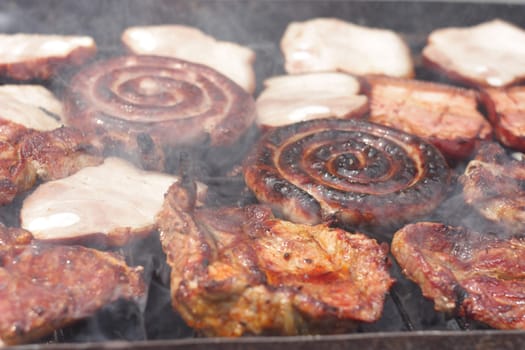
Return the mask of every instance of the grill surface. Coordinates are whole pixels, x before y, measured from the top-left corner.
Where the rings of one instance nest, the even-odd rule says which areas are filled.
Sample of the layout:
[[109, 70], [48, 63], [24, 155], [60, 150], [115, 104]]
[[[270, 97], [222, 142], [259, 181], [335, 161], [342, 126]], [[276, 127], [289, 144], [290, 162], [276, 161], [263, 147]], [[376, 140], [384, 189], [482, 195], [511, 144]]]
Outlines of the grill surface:
[[[318, 17], [337, 17], [363, 25], [388, 28], [401, 32], [413, 50], [417, 65], [420, 61], [419, 53], [429, 32], [436, 28], [448, 26], [466, 26], [499, 17], [525, 27], [525, 4], [426, 2], [319, 1], [201, 0], [94, 0], [88, 1], [42, 0], [4, 1], [0, 2], [0, 32], [29, 32], [67, 34], [86, 34], [94, 37], [100, 49], [100, 57], [122, 53], [120, 34], [128, 26], [154, 24], [177, 23], [195, 26], [221, 39], [236, 42], [250, 47], [257, 52], [256, 68], [258, 93], [265, 77], [283, 73], [283, 62], [279, 49], [279, 40], [288, 22]], [[333, 336], [277, 337], [248, 337], [240, 339], [198, 338], [171, 310], [169, 303], [168, 272], [157, 236], [153, 236], [122, 250], [132, 263], [146, 266], [146, 277], [150, 284], [147, 301], [142, 304], [116, 303], [94, 316], [73, 326], [56, 332], [42, 343], [18, 348], [71, 349], [193, 349], [208, 348], [229, 350], [242, 348], [265, 349], [270, 346], [274, 349], [436, 349], [521, 349], [525, 343], [525, 331], [495, 331], [462, 319], [450, 318], [433, 311], [433, 303], [423, 298], [415, 285], [403, 278], [397, 265], [393, 260], [392, 273], [397, 281], [386, 301], [384, 315], [377, 323], [361, 326], [356, 334]], [[212, 204], [241, 204], [253, 202], [254, 198], [245, 189], [241, 177], [209, 177], [203, 180], [210, 185]], [[18, 225], [17, 210], [20, 200], [11, 205], [0, 209], [0, 220], [10, 225]], [[59, 93], [67, 80], [67, 74], [47, 84]], [[435, 80], [439, 78], [417, 67], [418, 78]], [[204, 164], [192, 164], [195, 169], [205, 168]]]

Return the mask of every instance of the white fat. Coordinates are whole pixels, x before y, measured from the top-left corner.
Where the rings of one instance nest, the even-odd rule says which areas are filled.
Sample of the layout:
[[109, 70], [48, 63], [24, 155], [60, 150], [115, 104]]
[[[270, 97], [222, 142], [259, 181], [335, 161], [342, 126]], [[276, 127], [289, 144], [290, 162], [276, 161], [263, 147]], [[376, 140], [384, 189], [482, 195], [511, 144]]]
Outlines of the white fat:
[[[141, 232], [155, 226], [155, 217], [161, 207], [164, 200], [164, 195], [173, 183], [179, 181], [178, 177], [161, 173], [144, 171], [121, 159], [115, 158], [107, 158], [102, 165], [84, 168], [72, 176], [43, 184], [24, 200], [21, 212], [21, 226], [31, 232], [35, 238], [42, 240], [75, 238], [97, 233], [110, 234], [116, 231], [129, 230], [133, 232]], [[203, 193], [205, 186], [198, 183], [198, 190]]]
[[413, 65], [409, 48], [399, 35], [390, 30], [365, 27], [333, 18], [318, 18], [302, 22], [293, 22], [288, 25], [281, 40], [281, 47], [285, 60], [285, 68], [288, 73], [302, 73], [328, 71], [342, 71], [357, 75], [372, 74], [381, 74], [398, 77], [411, 77], [413, 73]]
[[231, 79], [247, 91], [253, 93], [255, 86], [255, 75], [253, 64], [255, 57], [254, 51], [246, 47], [230, 42], [219, 41], [195, 28], [179, 25], [154, 26], [132, 27], [125, 30], [122, 35], [122, 41], [129, 50], [137, 54], [152, 54], [173, 57], [206, 65], [218, 71]]
[[360, 87], [359, 82], [352, 76], [341, 73], [314, 73], [308, 74], [279, 76], [271, 78], [265, 81], [266, 88], [257, 99], [257, 123], [262, 126], [273, 127], [314, 119], [330, 117], [343, 117], [366, 108], [367, 97], [363, 95], [358, 95]]
[[469, 79], [485, 84], [496, 87], [507, 85], [525, 75], [525, 31], [507, 22], [498, 19], [482, 23], [476, 26], [459, 28], [453, 27], [436, 30], [429, 35], [428, 44], [423, 51], [424, 56], [433, 61], [445, 66], [446, 70], [451, 70]]

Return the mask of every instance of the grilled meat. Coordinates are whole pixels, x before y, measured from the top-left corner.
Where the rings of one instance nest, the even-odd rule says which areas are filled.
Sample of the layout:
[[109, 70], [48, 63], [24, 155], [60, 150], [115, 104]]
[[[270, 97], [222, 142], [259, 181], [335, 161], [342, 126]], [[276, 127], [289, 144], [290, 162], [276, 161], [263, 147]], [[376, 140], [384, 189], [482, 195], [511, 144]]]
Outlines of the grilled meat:
[[341, 73], [313, 73], [309, 74], [288, 75], [272, 77], [264, 82], [265, 88], [256, 100], [257, 112], [257, 124], [263, 128], [277, 127], [307, 120], [330, 117], [347, 118], [361, 116], [368, 110], [368, 100], [366, 96], [358, 94], [360, 89], [360, 84], [358, 80], [349, 75]]
[[514, 159], [506, 154], [504, 149], [498, 143], [489, 143], [482, 146], [475, 158], [468, 163], [464, 173], [459, 179], [463, 187], [463, 196], [466, 203], [472, 206], [487, 219], [503, 226], [508, 233], [524, 234], [525, 230], [525, 162]]
[[409, 133], [417, 135], [434, 144], [448, 159], [463, 159], [469, 157], [480, 141], [490, 138], [492, 130], [490, 125], [477, 109], [477, 99], [475, 91], [440, 84], [421, 81], [374, 76], [367, 79], [370, 86], [370, 121], [397, 128]]
[[288, 73], [301, 73], [335, 71], [341, 71], [356, 75], [375, 74], [381, 74], [399, 77], [412, 77], [415, 73], [409, 48], [398, 34], [390, 30], [365, 27], [333, 18], [317, 18], [302, 22], [293, 22], [289, 24], [281, 40], [281, 47], [285, 60], [285, 68]]
[[386, 247], [359, 233], [354, 234], [324, 225], [311, 226], [295, 224], [274, 218], [269, 207], [255, 205], [242, 208], [194, 209], [193, 191], [176, 185], [171, 187], [158, 218], [162, 244], [171, 268], [171, 286], [172, 304], [190, 326], [207, 335], [228, 336], [240, 336], [244, 334], [281, 334], [288, 335], [319, 332], [330, 333], [351, 329], [358, 322], [373, 322], [381, 316], [385, 296], [393, 281], [387, 273]]
[[[20, 214], [22, 227], [32, 232], [35, 238], [41, 240], [58, 240], [77, 241], [91, 240], [110, 245], [122, 245], [135, 238], [150, 234], [155, 228], [155, 217], [162, 205], [164, 196], [171, 184], [178, 182], [178, 177], [160, 173], [140, 170], [124, 160], [116, 158], [107, 158], [102, 165], [84, 168], [71, 176], [42, 184], [24, 200]], [[199, 183], [198, 198], [203, 201], [206, 190], [206, 185]]]
[[235, 144], [253, 123], [255, 116], [255, 103], [252, 97], [230, 80], [214, 70], [205, 66], [173, 58], [154, 56], [123, 56], [101, 61], [83, 69], [73, 77], [65, 98], [65, 113], [68, 124], [79, 128], [92, 136], [94, 143], [104, 148], [106, 155], [122, 155], [140, 164], [149, 170], [164, 170], [166, 157], [165, 148], [208, 145], [212, 147], [231, 146]]
[[42, 132], [26, 128], [18, 124], [0, 118], [0, 205], [6, 204], [12, 201], [17, 194], [32, 187], [37, 179], [46, 181], [67, 176], [86, 166], [100, 163], [102, 160], [86, 141], [83, 134], [77, 130], [64, 127], [49, 131]]
[[16, 344], [35, 340], [57, 329], [94, 313], [105, 305], [120, 298], [133, 299], [140, 297], [145, 291], [141, 275], [142, 267], [128, 267], [122, 258], [114, 254], [76, 246], [62, 246], [44, 245], [32, 241], [29, 232], [20, 229], [0, 227], [0, 341], [6, 344]]
[[503, 239], [491, 234], [482, 234], [459, 227], [451, 227], [438, 223], [422, 222], [405, 226], [394, 235], [391, 248], [394, 256], [407, 276], [421, 287], [424, 296], [434, 300], [436, 310], [452, 313], [486, 323], [492, 327], [504, 329], [525, 329], [525, 246], [525, 241], [521, 238]]
[[91, 37], [83, 36], [70, 36], [35, 34], [0, 34], [0, 75], [19, 80], [44, 79], [49, 79], [61, 68], [68, 65], [79, 65], [85, 62], [96, 54], [97, 48], [95, 42]]
[[517, 150], [525, 151], [525, 86], [517, 86], [515, 87], [503, 88], [499, 89], [495, 88], [490, 88], [484, 89], [481, 96], [487, 111], [489, 119], [493, 127], [497, 139], [504, 145]]
[[430, 33], [427, 44], [422, 52], [424, 64], [445, 74], [451, 79], [476, 86], [493, 87], [500, 87], [514, 84], [525, 79], [525, 30], [503, 20], [496, 19], [491, 21], [482, 23], [471, 27], [457, 28], [453, 27], [438, 29]]
[[270, 204], [277, 213], [294, 222], [314, 224], [335, 219], [349, 225], [364, 225], [373, 228], [398, 225], [425, 215], [434, 210], [446, 194], [450, 178], [449, 169], [441, 153], [432, 145], [415, 136], [385, 126], [358, 120], [324, 119], [298, 123], [275, 129], [263, 136], [244, 162], [244, 175], [247, 185], [261, 202]]
[[124, 45], [134, 54], [168, 56], [206, 65], [227, 76], [248, 92], [253, 93], [255, 89], [255, 74], [253, 66], [256, 56], [254, 51], [246, 47], [230, 42], [219, 41], [196, 28], [180, 25], [161, 25], [155, 26], [129, 27], [123, 32], [121, 38]]

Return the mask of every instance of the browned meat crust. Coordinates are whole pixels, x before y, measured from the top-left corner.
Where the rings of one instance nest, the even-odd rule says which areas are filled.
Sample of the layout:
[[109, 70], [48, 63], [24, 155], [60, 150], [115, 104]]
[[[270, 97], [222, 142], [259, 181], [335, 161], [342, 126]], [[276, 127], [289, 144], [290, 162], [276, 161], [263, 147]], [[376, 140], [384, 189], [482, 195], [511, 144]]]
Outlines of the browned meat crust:
[[524, 234], [525, 226], [525, 162], [514, 159], [507, 155], [504, 149], [498, 143], [490, 143], [482, 146], [474, 159], [468, 163], [464, 173], [459, 179], [463, 187], [463, 196], [466, 203], [472, 206], [487, 219], [502, 226], [507, 233]]
[[64, 127], [49, 131], [38, 131], [26, 128], [18, 124], [6, 120], [0, 119], [0, 205], [6, 204], [12, 201], [17, 194], [32, 187], [38, 178], [46, 181], [65, 177], [88, 165], [95, 165], [102, 162], [102, 158], [96, 155], [96, 151], [90, 146], [82, 133], [75, 129]]
[[434, 300], [436, 310], [453, 313], [485, 323], [495, 328], [508, 329], [525, 329], [525, 246], [525, 242], [522, 238], [501, 239], [493, 235], [485, 235], [462, 228], [446, 226], [438, 223], [423, 222], [406, 226], [395, 234], [392, 243], [392, 252], [407, 276], [421, 287], [424, 296]]
[[289, 335], [320, 332], [331, 333], [349, 330], [359, 321], [370, 322], [377, 320], [381, 316], [385, 295], [393, 282], [387, 272], [386, 247], [359, 233], [354, 234], [324, 225], [311, 226], [295, 224], [273, 218], [270, 208], [255, 205], [242, 208], [230, 208], [193, 210], [193, 195], [175, 184], [167, 194], [163, 209], [158, 216], [162, 245], [171, 268], [171, 293], [173, 306], [191, 326], [207, 335], [238, 336], [245, 334], [280, 334]]
[[369, 225], [374, 227], [397, 226], [404, 222], [427, 214], [435, 209], [446, 193], [450, 178], [449, 169], [441, 153], [433, 146], [415, 136], [377, 124], [356, 120], [325, 119], [299, 123], [280, 128], [266, 134], [247, 158], [244, 164], [244, 174], [247, 185], [261, 202], [270, 204], [275, 211], [292, 221], [300, 223], [316, 223], [333, 219], [352, 225]]
[[107, 155], [123, 155], [149, 169], [164, 170], [165, 147], [189, 146], [201, 146], [208, 143], [212, 147], [233, 145], [253, 123], [255, 116], [255, 103], [252, 97], [240, 87], [224, 76], [209, 67], [169, 57], [131, 55], [100, 61], [84, 69], [73, 77], [65, 97], [65, 110], [67, 122], [92, 135], [104, 148]]
[[504, 145], [517, 150], [525, 151], [525, 86], [519, 86], [503, 89], [490, 88], [482, 91], [482, 101], [484, 102], [490, 122], [492, 125], [497, 139]]
[[128, 267], [122, 258], [114, 254], [77, 246], [64, 246], [42, 245], [31, 241], [32, 237], [27, 231], [0, 226], [0, 340], [7, 344], [16, 344], [37, 339], [76, 320], [89, 316], [105, 305], [120, 298], [130, 299], [137, 298], [144, 293], [144, 286], [141, 275], [142, 267]]
[[396, 128], [420, 136], [435, 145], [448, 159], [463, 159], [469, 157], [481, 140], [486, 140], [492, 136], [492, 129], [489, 123], [477, 109], [477, 95], [475, 91], [441, 84], [421, 81], [374, 76], [366, 78], [370, 88], [370, 121]]

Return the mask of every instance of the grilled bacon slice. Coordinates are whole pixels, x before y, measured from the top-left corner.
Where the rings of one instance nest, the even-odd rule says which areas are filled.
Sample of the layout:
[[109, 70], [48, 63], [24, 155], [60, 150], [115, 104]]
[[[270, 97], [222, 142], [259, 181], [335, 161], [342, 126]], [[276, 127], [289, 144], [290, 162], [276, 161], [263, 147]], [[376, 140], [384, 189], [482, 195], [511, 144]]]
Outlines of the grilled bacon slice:
[[525, 230], [525, 161], [517, 160], [507, 155], [504, 149], [497, 143], [489, 143], [482, 146], [474, 159], [469, 162], [463, 175], [458, 179], [463, 186], [463, 196], [466, 203], [472, 206], [483, 216], [487, 219], [498, 224], [509, 233], [524, 234]]
[[444, 158], [436, 148], [418, 137], [386, 126], [355, 119], [320, 119], [293, 124], [275, 129], [265, 134], [246, 158], [243, 167], [246, 184], [260, 201], [269, 205], [280, 215], [293, 222], [315, 224], [325, 221], [336, 220], [347, 225], [362, 226], [373, 229], [391, 226], [397, 227], [408, 221], [427, 215], [435, 209], [447, 193], [450, 180], [450, 171]]
[[126, 48], [134, 54], [168, 56], [202, 64], [213, 68], [231, 79], [251, 94], [255, 91], [255, 74], [253, 66], [256, 56], [254, 51], [247, 47], [230, 42], [220, 41], [196, 28], [180, 25], [160, 25], [158, 26], [140, 26], [127, 28], [122, 34], [121, 39]]
[[79, 65], [85, 62], [94, 56], [97, 51], [96, 44], [92, 37], [84, 36], [50, 35], [18, 33], [20, 34], [0, 34], [0, 75], [21, 81], [36, 79], [45, 80], [51, 78], [59, 69], [69, 65]]
[[460, 227], [453, 227], [438, 223], [421, 222], [405, 226], [394, 234], [391, 251], [406, 275], [421, 287], [424, 296], [434, 300], [436, 310], [455, 314], [482, 322], [494, 328], [507, 329], [525, 329], [525, 245], [525, 240], [521, 238], [500, 238], [493, 234], [483, 234]]
[[387, 247], [359, 233], [354, 234], [324, 225], [311, 226], [295, 224], [274, 218], [269, 207], [255, 205], [242, 208], [194, 209], [194, 191], [175, 184], [167, 194], [163, 208], [158, 217], [162, 245], [171, 269], [171, 287], [172, 305], [190, 326], [206, 335], [225, 336], [240, 336], [244, 334], [277, 334], [290, 335], [315, 332], [330, 333], [351, 330], [358, 322], [373, 322], [381, 316], [385, 295], [393, 282], [387, 271]]
[[145, 287], [142, 278], [142, 267], [129, 267], [121, 257], [115, 254], [77, 246], [62, 246], [46, 245], [33, 241], [30, 233], [25, 230], [0, 226], [0, 343], [10, 345], [33, 341], [73, 322], [91, 315], [107, 304], [121, 298], [133, 300], [143, 296]]
[[494, 130], [496, 138], [503, 144], [508, 147], [521, 151], [525, 151], [525, 86], [517, 86], [506, 88], [487, 88], [483, 90], [481, 96], [487, 111], [488, 116]]
[[317, 72], [340, 71], [356, 75], [377, 74], [382, 74], [390, 76], [410, 78], [414, 75], [414, 68], [409, 48], [402, 38], [395, 32], [388, 30], [361, 26], [335, 18], [317, 18], [301, 22], [292, 22], [287, 26], [280, 43], [285, 60], [285, 69], [290, 74]]
[[374, 76], [369, 76], [367, 80], [370, 90], [370, 121], [400, 129], [406, 132], [420, 136], [436, 146], [447, 158], [455, 160], [469, 157], [481, 141], [488, 139], [492, 136], [492, 129], [489, 123], [477, 109], [477, 95], [475, 91], [441, 84], [421, 81]]
[[424, 48], [422, 53], [424, 65], [443, 73], [453, 80], [476, 86], [487, 87], [502, 87], [515, 84], [525, 79], [525, 30], [501, 19], [495, 19], [469, 27], [453, 27], [438, 29], [430, 33], [427, 44]]

